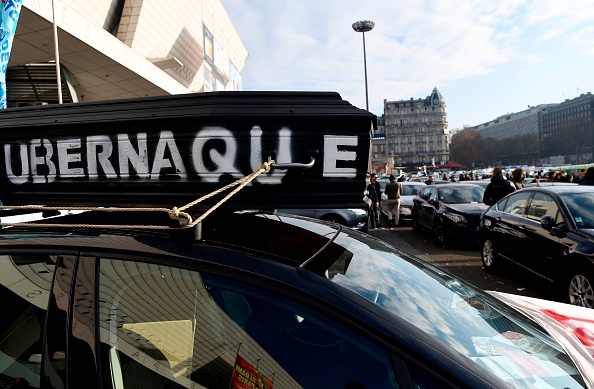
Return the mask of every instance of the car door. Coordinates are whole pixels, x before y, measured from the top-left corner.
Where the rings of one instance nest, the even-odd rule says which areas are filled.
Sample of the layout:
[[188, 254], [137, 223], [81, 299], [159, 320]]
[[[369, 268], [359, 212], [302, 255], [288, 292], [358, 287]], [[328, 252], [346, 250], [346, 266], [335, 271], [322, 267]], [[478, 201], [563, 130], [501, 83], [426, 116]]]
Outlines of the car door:
[[528, 191], [519, 191], [511, 195], [505, 200], [500, 203], [506, 204], [502, 208], [496, 207], [491, 208], [491, 221], [495, 224], [490, 230], [489, 236], [497, 252], [501, 255], [510, 260], [521, 263], [524, 252], [523, 246], [529, 244], [529, 239], [523, 226], [526, 222], [524, 216], [529, 200], [532, 196], [532, 193]]
[[536, 192], [530, 202], [525, 216], [526, 222], [520, 226], [527, 235], [529, 244], [525, 245], [520, 248], [523, 252], [524, 264], [529, 269], [552, 283], [555, 277], [561, 270], [557, 264], [555, 258], [563, 258], [566, 247], [561, 239], [551, 232], [545, 229], [541, 226], [540, 219], [544, 216], [551, 216], [555, 221], [555, 225], [562, 225], [566, 223], [566, 220], [558, 205], [553, 197], [545, 193]]
[[420, 225], [424, 228], [428, 230], [432, 230], [433, 222], [436, 212], [435, 202], [437, 201], [437, 190], [435, 186], [428, 186], [427, 188], [423, 189], [422, 194], [422, 201], [419, 214], [419, 219]]

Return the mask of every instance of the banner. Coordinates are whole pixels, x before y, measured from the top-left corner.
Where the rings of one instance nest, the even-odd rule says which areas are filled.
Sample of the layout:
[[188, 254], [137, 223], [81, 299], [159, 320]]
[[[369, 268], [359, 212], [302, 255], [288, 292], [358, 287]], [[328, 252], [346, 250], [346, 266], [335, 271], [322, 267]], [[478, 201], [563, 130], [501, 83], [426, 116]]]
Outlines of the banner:
[[22, 0], [1, 0], [0, 19], [0, 94], [0, 109], [4, 109], [7, 107], [6, 88], [5, 79], [13, 40], [16, 30], [22, 4]]
[[238, 355], [237, 356], [232, 378], [232, 389], [273, 389], [273, 383], [261, 373]]

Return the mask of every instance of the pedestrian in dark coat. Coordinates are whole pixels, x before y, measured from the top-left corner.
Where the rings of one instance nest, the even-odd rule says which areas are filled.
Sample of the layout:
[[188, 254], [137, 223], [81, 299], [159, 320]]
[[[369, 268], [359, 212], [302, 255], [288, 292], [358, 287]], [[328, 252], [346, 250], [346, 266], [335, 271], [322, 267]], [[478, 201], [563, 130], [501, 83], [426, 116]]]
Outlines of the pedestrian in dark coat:
[[375, 228], [379, 227], [379, 216], [381, 197], [381, 189], [379, 184], [377, 181], [377, 175], [373, 172], [370, 177], [370, 182], [367, 188], [367, 196], [371, 201], [371, 205], [369, 210], [368, 221], [368, 228]]
[[503, 176], [501, 168], [494, 168], [490, 183], [487, 186], [484, 193], [483, 198], [483, 202], [487, 205], [491, 206], [497, 202], [508, 194], [514, 192], [516, 189], [514, 185]]
[[591, 167], [587, 169], [585, 174], [582, 179], [583, 180], [580, 180], [578, 184], [581, 185], [594, 185], [594, 167]]

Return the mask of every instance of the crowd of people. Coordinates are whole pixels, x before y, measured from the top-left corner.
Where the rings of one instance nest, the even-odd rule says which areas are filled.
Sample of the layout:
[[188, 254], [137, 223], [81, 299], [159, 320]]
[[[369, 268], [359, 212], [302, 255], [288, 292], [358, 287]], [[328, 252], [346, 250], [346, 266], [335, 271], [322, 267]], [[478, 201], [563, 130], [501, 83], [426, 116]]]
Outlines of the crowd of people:
[[[402, 176], [397, 180], [394, 175], [389, 175], [389, 181], [382, 193], [377, 174], [371, 173], [369, 184], [366, 189], [366, 195], [369, 200], [369, 228], [381, 228], [380, 221], [382, 194], [384, 194], [387, 202], [388, 226], [399, 226], [399, 214], [401, 187]], [[483, 198], [485, 204], [491, 206], [510, 193], [524, 188], [524, 182], [527, 176], [524, 168], [518, 168], [507, 174], [502, 168], [498, 167], [493, 169], [489, 183], [486, 187]], [[536, 184], [539, 185], [544, 176], [545, 182], [563, 182], [576, 183], [580, 185], [594, 185], [594, 166], [587, 169], [582, 169], [576, 174], [569, 174], [565, 171], [550, 171], [545, 174], [541, 171], [534, 175]], [[480, 179], [472, 172], [459, 174], [458, 181], [454, 175], [450, 177], [444, 173], [442, 179], [457, 182], [470, 181]], [[435, 185], [434, 175], [429, 175], [425, 181], [425, 185]]]
[[[524, 169], [517, 169], [512, 172], [511, 177], [505, 177], [501, 168], [495, 168], [492, 174], [491, 181], [487, 186], [484, 193], [483, 202], [487, 205], [493, 205], [508, 194], [520, 189], [524, 188], [524, 182], [526, 174]], [[569, 174], [565, 171], [549, 171], [546, 178], [546, 182], [561, 182], [576, 183], [579, 185], [594, 185], [594, 166], [587, 169], [581, 169], [577, 175]], [[541, 177], [539, 173], [535, 177], [538, 186], [540, 183]]]
[[[524, 188], [524, 181], [526, 177], [526, 173], [524, 169], [519, 168], [514, 170], [511, 175], [504, 175], [502, 168], [495, 168], [492, 174], [491, 181], [487, 186], [484, 195], [483, 202], [488, 205], [493, 205], [508, 194], [517, 190]], [[565, 171], [551, 171], [546, 174], [546, 182], [559, 182], [576, 183], [580, 185], [594, 185], [594, 166], [587, 169], [581, 169], [577, 175], [573, 174], [569, 174]], [[535, 176], [536, 185], [540, 185], [542, 179], [539, 172]]]

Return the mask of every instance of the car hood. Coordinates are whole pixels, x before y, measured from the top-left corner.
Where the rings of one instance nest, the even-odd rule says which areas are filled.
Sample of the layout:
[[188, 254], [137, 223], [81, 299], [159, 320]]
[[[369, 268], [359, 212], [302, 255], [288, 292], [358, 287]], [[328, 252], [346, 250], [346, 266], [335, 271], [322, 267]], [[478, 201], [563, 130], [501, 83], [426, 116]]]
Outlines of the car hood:
[[481, 215], [485, 210], [489, 208], [488, 206], [482, 203], [463, 203], [459, 204], [445, 204], [450, 209], [460, 213], [467, 214]]
[[581, 372], [589, 387], [594, 388], [594, 317], [592, 309], [535, 298], [492, 291], [487, 292], [512, 307], [530, 317], [537, 322], [551, 334], [565, 349]]
[[594, 229], [589, 229], [583, 228], [578, 230], [580, 231], [580, 232], [588, 237], [593, 240], [594, 240]]

